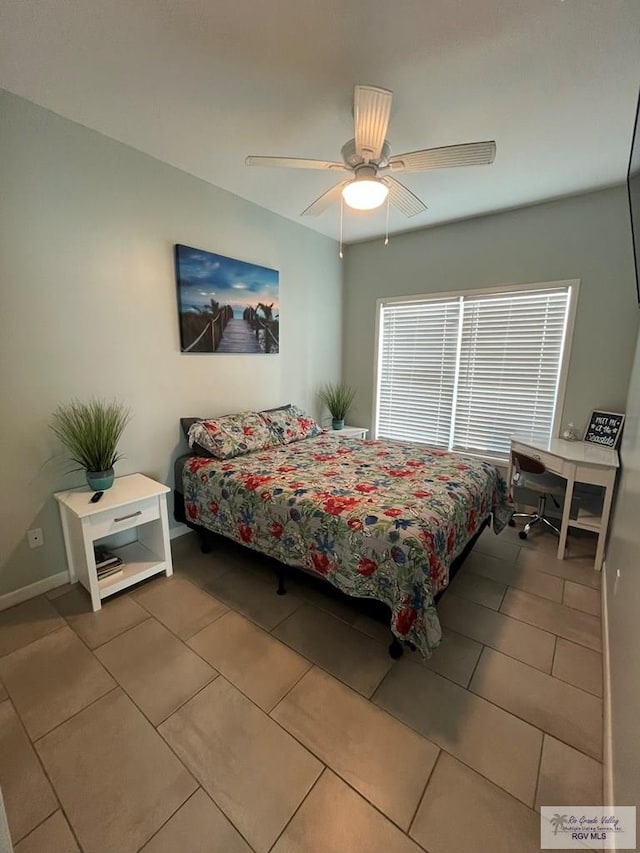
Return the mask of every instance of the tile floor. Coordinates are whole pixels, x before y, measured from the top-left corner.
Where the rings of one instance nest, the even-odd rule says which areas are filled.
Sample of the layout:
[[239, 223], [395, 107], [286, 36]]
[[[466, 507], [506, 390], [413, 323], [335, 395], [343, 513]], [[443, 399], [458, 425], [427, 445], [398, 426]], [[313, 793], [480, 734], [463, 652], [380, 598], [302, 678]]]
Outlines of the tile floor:
[[554, 538], [545, 535], [522, 543], [509, 528], [499, 538], [486, 531], [438, 606], [445, 632], [441, 647], [426, 664], [409, 651], [396, 663], [387, 656], [388, 630], [344, 600], [326, 596], [302, 579], [291, 578], [288, 595], [278, 598], [270, 562], [221, 540], [203, 556], [192, 533], [173, 542], [175, 577], [154, 579], [107, 602], [100, 613], [91, 614], [86, 594], [78, 586], [58, 590], [0, 613], [0, 780], [17, 853], [175, 853], [272, 853], [355, 851], [378, 853], [526, 853], [539, 850], [539, 806], [602, 802], [602, 678], [599, 581], [588, 556], [592, 541], [572, 538], [566, 561], [555, 560]]

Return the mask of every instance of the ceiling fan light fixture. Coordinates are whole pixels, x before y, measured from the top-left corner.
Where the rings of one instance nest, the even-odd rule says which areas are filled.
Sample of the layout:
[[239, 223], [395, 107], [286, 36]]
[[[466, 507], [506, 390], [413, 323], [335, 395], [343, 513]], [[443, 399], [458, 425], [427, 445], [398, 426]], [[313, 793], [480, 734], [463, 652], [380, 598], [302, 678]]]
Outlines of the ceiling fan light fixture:
[[366, 211], [375, 209], [381, 206], [385, 201], [389, 191], [387, 186], [378, 178], [370, 178], [360, 179], [356, 178], [344, 186], [342, 190], [342, 195], [346, 204], [353, 209]]

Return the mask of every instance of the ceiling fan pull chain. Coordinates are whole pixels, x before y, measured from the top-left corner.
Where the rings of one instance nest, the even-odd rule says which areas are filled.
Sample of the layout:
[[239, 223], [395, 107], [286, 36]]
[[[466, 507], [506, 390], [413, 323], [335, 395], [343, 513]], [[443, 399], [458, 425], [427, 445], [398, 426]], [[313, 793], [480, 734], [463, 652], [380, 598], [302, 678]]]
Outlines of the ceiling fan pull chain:
[[384, 245], [387, 246], [389, 242], [389, 226], [390, 204], [390, 194], [387, 195], [386, 214], [386, 232]]
[[339, 258], [343, 260], [343, 222], [344, 204], [344, 200], [341, 194], [340, 199], [340, 231], [339, 254]]

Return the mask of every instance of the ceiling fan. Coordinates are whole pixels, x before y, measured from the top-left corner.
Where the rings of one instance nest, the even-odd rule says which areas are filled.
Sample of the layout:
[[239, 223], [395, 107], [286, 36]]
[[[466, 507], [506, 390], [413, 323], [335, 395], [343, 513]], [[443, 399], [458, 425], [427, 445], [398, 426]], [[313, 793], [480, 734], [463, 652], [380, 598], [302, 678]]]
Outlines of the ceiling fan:
[[338, 173], [350, 173], [350, 177], [339, 182], [309, 205], [301, 215], [318, 215], [342, 196], [346, 205], [359, 210], [372, 210], [381, 206], [387, 200], [409, 218], [426, 210], [426, 205], [412, 192], [391, 175], [403, 172], [414, 172], [442, 168], [490, 164], [495, 160], [496, 141], [477, 142], [427, 149], [391, 156], [391, 147], [386, 137], [390, 116], [392, 92], [381, 88], [357, 84], [354, 88], [354, 118], [355, 136], [341, 148], [343, 162], [270, 156], [248, 156], [245, 160], [246, 165], [334, 171]]

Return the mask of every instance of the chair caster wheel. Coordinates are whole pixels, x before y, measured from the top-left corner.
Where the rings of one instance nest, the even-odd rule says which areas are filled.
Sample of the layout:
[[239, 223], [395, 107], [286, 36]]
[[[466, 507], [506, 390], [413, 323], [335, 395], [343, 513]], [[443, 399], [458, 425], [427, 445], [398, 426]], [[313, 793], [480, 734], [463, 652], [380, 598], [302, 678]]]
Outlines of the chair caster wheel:
[[525, 540], [527, 539], [527, 533], [523, 530], [518, 533], [520, 539]]
[[508, 522], [508, 526], [513, 527], [515, 527], [515, 522], [513, 518], [511, 518]]

